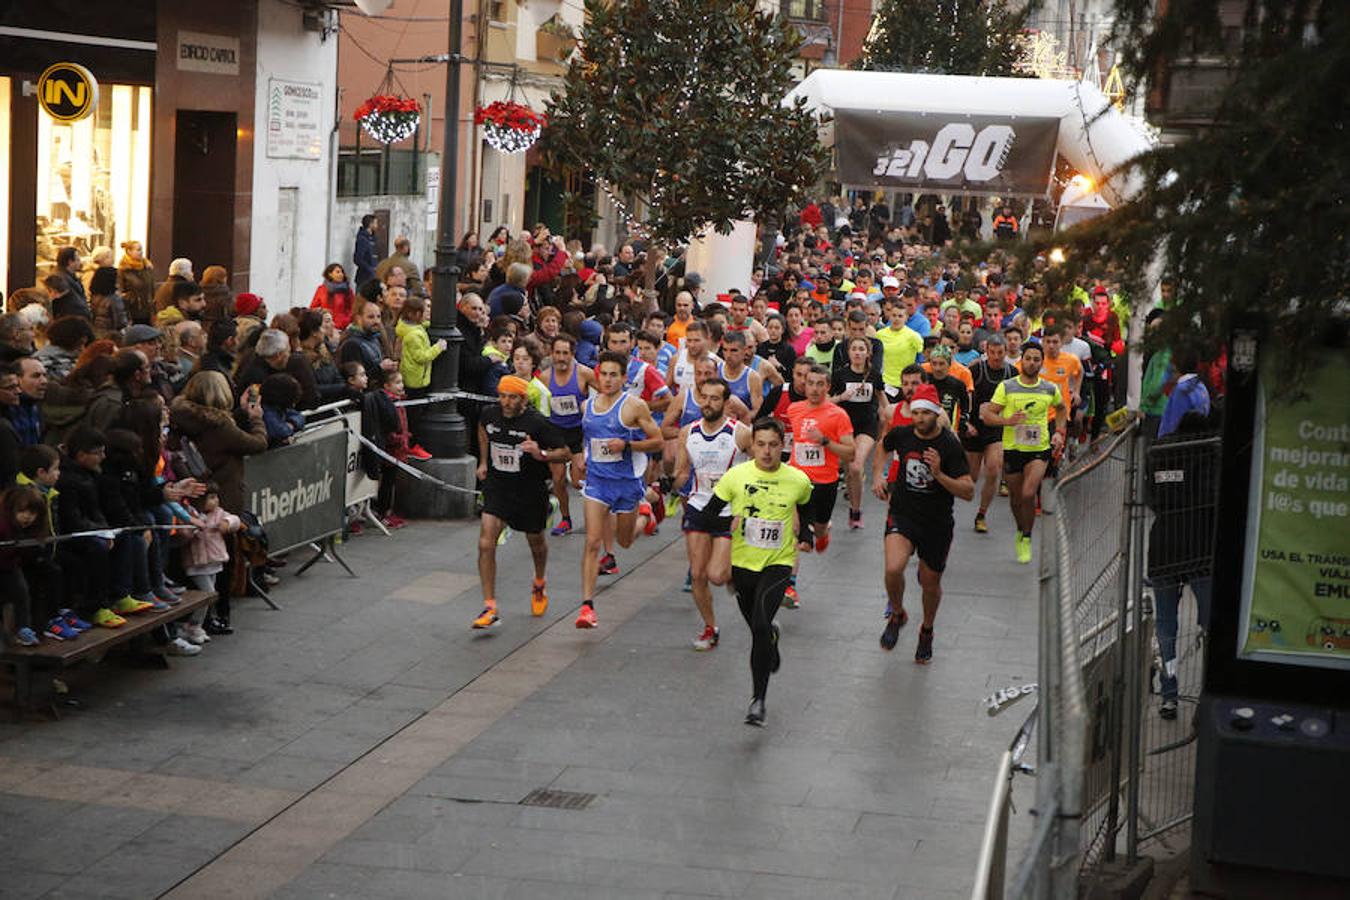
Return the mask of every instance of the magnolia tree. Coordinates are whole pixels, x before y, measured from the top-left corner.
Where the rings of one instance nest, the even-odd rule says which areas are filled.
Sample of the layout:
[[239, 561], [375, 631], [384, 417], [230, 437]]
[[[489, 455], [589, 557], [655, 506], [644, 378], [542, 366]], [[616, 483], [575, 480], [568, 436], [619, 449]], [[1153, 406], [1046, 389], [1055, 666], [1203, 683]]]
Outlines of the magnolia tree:
[[823, 172], [828, 155], [818, 143], [814, 118], [801, 104], [786, 108], [779, 102], [795, 83], [790, 68], [801, 38], [785, 19], [759, 12], [754, 3], [728, 3], [723, 0], [586, 0], [588, 20], [560, 91], [552, 94], [544, 147], [557, 157], [591, 171], [602, 190], [617, 200], [630, 228], [659, 244], [680, 243], [711, 228], [728, 234], [736, 220], [765, 217], [801, 202]]

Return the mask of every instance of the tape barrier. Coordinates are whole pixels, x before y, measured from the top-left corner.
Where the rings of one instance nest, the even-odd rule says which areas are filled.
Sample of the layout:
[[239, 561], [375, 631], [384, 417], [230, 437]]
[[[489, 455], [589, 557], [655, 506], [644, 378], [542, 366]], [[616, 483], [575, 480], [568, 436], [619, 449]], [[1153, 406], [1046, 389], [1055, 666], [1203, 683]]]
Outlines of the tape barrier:
[[421, 471], [394, 457], [365, 437], [358, 434], [357, 437], [363, 445], [383, 460], [393, 465], [418, 480], [442, 489], [475, 495], [481, 493], [475, 488], [466, 488], [450, 484]]
[[[406, 407], [427, 405], [455, 400], [470, 400], [487, 403], [498, 403], [499, 397], [463, 391], [433, 393], [425, 397], [399, 401], [394, 404], [399, 407]], [[307, 420], [319, 416], [326, 416], [344, 411], [356, 406], [353, 400], [342, 400], [301, 412]], [[329, 421], [327, 418], [319, 421]]]
[[0, 541], [0, 548], [26, 548], [39, 547], [81, 538], [96, 538], [111, 539], [126, 532], [197, 530], [198, 526], [190, 524], [176, 524], [174, 525], [153, 525], [131, 526], [93, 530], [50, 536], [42, 538]]

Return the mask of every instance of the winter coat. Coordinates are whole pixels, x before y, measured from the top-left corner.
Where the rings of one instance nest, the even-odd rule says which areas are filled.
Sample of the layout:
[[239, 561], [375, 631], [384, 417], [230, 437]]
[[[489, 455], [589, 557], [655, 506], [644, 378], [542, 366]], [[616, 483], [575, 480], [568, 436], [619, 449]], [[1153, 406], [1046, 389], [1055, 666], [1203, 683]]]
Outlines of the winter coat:
[[224, 535], [238, 530], [242, 524], [240, 518], [225, 511], [223, 507], [218, 506], [214, 511], [193, 518], [193, 523], [199, 526], [184, 551], [182, 562], [186, 569], [209, 569], [214, 566], [222, 566], [230, 559]]
[[358, 288], [367, 281], [376, 278], [377, 259], [375, 249], [375, 237], [366, 227], [359, 227], [356, 234], [354, 243], [353, 262], [356, 268], [355, 284]]
[[180, 435], [189, 439], [195, 444], [220, 491], [221, 506], [234, 513], [244, 512], [243, 471], [245, 456], [263, 452], [268, 448], [264, 422], [250, 420], [241, 429], [230, 412], [198, 404], [180, 396], [171, 404], [171, 424]]
[[64, 382], [74, 368], [78, 358], [78, 352], [64, 349], [54, 344], [48, 344], [37, 351], [34, 358], [43, 363], [49, 382]]
[[155, 523], [151, 509], [164, 503], [163, 485], [148, 475], [141, 461], [132, 456], [110, 448], [103, 462], [98, 479], [100, 504], [107, 520], [112, 527], [135, 526], [148, 526]]
[[16, 431], [21, 445], [26, 447], [40, 443], [43, 435], [43, 426], [39, 402], [21, 393], [17, 406], [7, 407], [4, 412]]
[[148, 321], [154, 312], [156, 295], [155, 284], [155, 269], [148, 264], [141, 268], [122, 267], [118, 269], [117, 290], [125, 304], [126, 314], [136, 316], [138, 321]]
[[0, 484], [7, 485], [12, 482], [19, 473], [18, 454], [22, 445], [17, 432], [7, 418], [0, 416]]
[[92, 314], [88, 298], [84, 296], [78, 295], [71, 291], [53, 300], [51, 304], [51, 314], [53, 319], [76, 315], [92, 321]]
[[61, 471], [57, 486], [62, 501], [57, 505], [58, 518], [57, 533], [66, 534], [103, 529], [107, 529], [109, 525], [100, 501], [98, 474], [81, 467], [71, 458], [63, 456], [61, 462]]
[[478, 325], [461, 319], [458, 325], [463, 339], [459, 356], [459, 377], [458, 382], [462, 389], [471, 390], [481, 383], [483, 376], [492, 361], [482, 356], [485, 340], [483, 331]]
[[273, 374], [289, 374], [299, 382], [301, 393], [296, 405], [300, 409], [311, 409], [319, 405], [319, 396], [314, 371], [305, 355], [301, 352], [293, 352], [289, 357], [286, 367], [279, 372], [264, 360], [254, 357], [247, 362], [239, 372], [235, 381], [236, 399], [251, 385], [258, 384]]
[[351, 361], [360, 362], [366, 371], [371, 386], [382, 384], [384, 375], [381, 366], [382, 359], [388, 358], [381, 330], [377, 328], [368, 332], [351, 325], [345, 332], [338, 353], [338, 362], [343, 363]]
[[405, 389], [426, 388], [430, 384], [433, 361], [446, 349], [431, 344], [428, 330], [425, 324], [414, 324], [401, 320], [395, 329], [402, 342], [403, 352], [400, 361], [400, 370], [403, 376]]
[[128, 313], [132, 321], [148, 323], [157, 311], [161, 311], [173, 305], [173, 287], [175, 283], [182, 282], [188, 280], [177, 275], [171, 275], [166, 281], [159, 285], [154, 294], [152, 308], [144, 310], [134, 307], [128, 298]]
[[112, 382], [108, 382], [96, 390], [90, 400], [82, 423], [105, 433], [121, 416], [126, 399], [121, 388]]
[[130, 321], [124, 295], [115, 293], [107, 296], [93, 296], [90, 301], [92, 322], [96, 337], [101, 338], [109, 337], [118, 338]]
[[310, 309], [320, 309], [329, 311], [333, 317], [335, 327], [340, 331], [344, 330], [350, 325], [354, 295], [350, 283], [344, 282], [334, 288], [326, 280], [317, 287], [311, 301]]
[[275, 447], [285, 444], [298, 432], [304, 427], [305, 422], [304, 417], [298, 410], [263, 406], [263, 419], [269, 447]]

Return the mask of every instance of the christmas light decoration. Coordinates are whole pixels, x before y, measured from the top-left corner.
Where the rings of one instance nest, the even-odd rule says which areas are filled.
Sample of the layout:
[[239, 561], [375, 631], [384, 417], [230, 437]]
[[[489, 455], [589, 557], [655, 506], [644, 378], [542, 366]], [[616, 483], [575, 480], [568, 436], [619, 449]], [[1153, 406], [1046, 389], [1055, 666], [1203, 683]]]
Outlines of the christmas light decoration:
[[369, 98], [358, 107], [353, 117], [373, 139], [386, 144], [396, 143], [409, 137], [415, 132], [420, 120], [420, 105], [415, 99], [387, 94], [379, 94]]
[[523, 152], [536, 142], [546, 122], [546, 117], [523, 104], [510, 100], [505, 100], [478, 107], [475, 112], [475, 124], [483, 126], [485, 139], [494, 149], [506, 153]]
[[1067, 54], [1059, 49], [1060, 45], [1059, 39], [1051, 33], [1043, 31], [1030, 31], [1022, 37], [1022, 55], [1014, 65], [1014, 70], [1020, 73], [1046, 79], [1069, 79], [1077, 77], [1077, 72], [1067, 64]]

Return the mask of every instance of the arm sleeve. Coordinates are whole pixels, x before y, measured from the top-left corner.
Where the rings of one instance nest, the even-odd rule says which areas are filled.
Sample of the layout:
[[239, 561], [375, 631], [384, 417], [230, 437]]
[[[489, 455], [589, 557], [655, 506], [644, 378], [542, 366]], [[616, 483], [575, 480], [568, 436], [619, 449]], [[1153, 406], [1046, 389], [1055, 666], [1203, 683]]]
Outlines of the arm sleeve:
[[526, 290], [531, 291], [540, 285], [548, 283], [558, 277], [562, 270], [565, 257], [564, 252], [554, 247], [555, 251], [550, 259], [537, 269], [531, 276], [526, 285]]
[[728, 501], [720, 496], [714, 490], [714, 493], [705, 505], [703, 512], [706, 516], [715, 517], [720, 516], [727, 505]]

